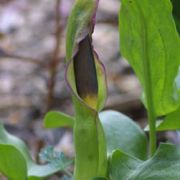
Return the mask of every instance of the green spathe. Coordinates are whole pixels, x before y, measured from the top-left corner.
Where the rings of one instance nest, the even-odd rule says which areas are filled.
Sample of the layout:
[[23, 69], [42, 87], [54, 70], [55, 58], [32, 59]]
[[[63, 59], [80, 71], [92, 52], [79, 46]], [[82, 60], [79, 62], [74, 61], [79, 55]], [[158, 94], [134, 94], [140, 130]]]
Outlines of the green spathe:
[[[68, 21], [66, 41], [66, 60], [67, 64], [66, 77], [67, 82], [72, 94], [75, 111], [74, 131], [75, 157], [75, 165], [74, 178], [77, 180], [90, 180], [95, 177], [106, 177], [107, 173], [107, 158], [105, 137], [101, 123], [98, 116], [98, 112], [103, 108], [106, 97], [106, 84], [105, 75], [104, 69], [96, 54], [93, 49], [91, 38], [93, 31], [96, 9], [98, 4], [98, 0], [76, 0]], [[85, 81], [89, 82], [88, 83], [88, 90], [86, 87]], [[86, 74], [83, 70], [83, 66], [85, 68]], [[89, 56], [86, 56], [88, 52]]]

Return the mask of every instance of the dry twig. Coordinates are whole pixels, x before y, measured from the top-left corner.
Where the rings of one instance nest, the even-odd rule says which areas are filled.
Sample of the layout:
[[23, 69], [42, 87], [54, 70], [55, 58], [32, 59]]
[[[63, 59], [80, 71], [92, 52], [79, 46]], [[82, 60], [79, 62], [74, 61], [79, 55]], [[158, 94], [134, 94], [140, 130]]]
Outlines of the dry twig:
[[59, 7], [60, 7], [61, 0], [56, 0], [55, 8], [56, 16], [56, 23], [55, 30], [56, 28], [55, 38], [56, 42], [53, 54], [49, 67], [50, 78], [48, 84], [48, 88], [47, 105], [47, 111], [51, 109], [53, 104], [54, 94], [54, 90], [56, 82], [56, 80], [57, 68], [60, 61], [59, 60], [59, 51], [61, 39], [61, 35], [62, 29], [60, 23], [61, 20]]

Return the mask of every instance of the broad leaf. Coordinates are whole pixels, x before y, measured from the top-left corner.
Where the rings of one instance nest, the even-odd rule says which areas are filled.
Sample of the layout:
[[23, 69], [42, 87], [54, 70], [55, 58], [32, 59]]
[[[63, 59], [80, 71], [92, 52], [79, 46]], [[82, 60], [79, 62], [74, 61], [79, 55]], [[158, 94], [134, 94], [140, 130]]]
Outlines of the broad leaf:
[[[47, 177], [61, 170], [65, 170], [63, 169], [67, 167], [61, 166], [60, 166], [54, 163], [50, 163], [43, 165], [38, 165], [34, 163], [30, 155], [26, 146], [23, 141], [14, 136], [10, 134], [6, 131], [1, 123], [0, 124], [0, 151], [2, 148], [2, 154], [5, 147], [9, 153], [3, 154], [5, 155], [0, 158], [0, 164], [2, 164], [5, 162], [3, 161], [8, 159], [6, 167], [9, 167], [9, 169], [6, 169], [6, 173], [3, 168], [2, 170], [0, 167], [0, 170], [8, 176], [8, 173], [11, 173], [11, 166], [12, 162], [15, 162], [14, 159], [18, 158], [17, 165], [12, 167], [14, 168], [14, 172], [18, 171], [21, 168], [26, 169], [27, 166], [27, 172], [22, 171], [22, 178], [19, 179], [23, 179], [25, 173], [26, 174], [27, 174], [29, 180], [34, 180], [42, 178]], [[12, 156], [13, 152], [15, 157]], [[12, 177], [12, 179], [16, 178], [17, 177]], [[24, 164], [25, 162], [25, 166], [24, 168]], [[1, 155], [1, 151], [0, 153]]]
[[28, 163], [32, 163], [32, 160], [27, 148], [23, 141], [16, 137], [8, 133], [4, 128], [3, 124], [0, 121], [0, 145], [9, 145], [14, 146], [17, 150], [21, 151], [20, 152], [24, 157]]
[[99, 114], [100, 119], [103, 126], [106, 138], [107, 144], [107, 150], [108, 154], [111, 154], [113, 150], [118, 149], [118, 148], [138, 158], [142, 159], [146, 159], [147, 157], [147, 139], [144, 133], [139, 126], [135, 123], [128, 117], [118, 112], [112, 111], [104, 111]]
[[[145, 159], [147, 156], [147, 139], [144, 133], [139, 126], [135, 123], [128, 117], [118, 112], [117, 112], [111, 110], [107, 111], [104, 111], [99, 113], [99, 117], [101, 122], [102, 123], [106, 138], [107, 152], [109, 154], [111, 154], [113, 150], [114, 150], [118, 148], [125, 150], [124, 151], [129, 153], [141, 159]], [[57, 123], [57, 127], [61, 127], [61, 123]], [[53, 121], [53, 119], [48, 119], [51, 120]]]
[[0, 172], [1, 172], [10, 179], [17, 180], [26, 180], [27, 174], [27, 167], [25, 159], [22, 155], [14, 146], [5, 144], [1, 144], [0, 147]]
[[[180, 128], [180, 108], [177, 109], [177, 110], [171, 113], [167, 114], [167, 116], [166, 117], [156, 121], [156, 131], [162, 131], [175, 130], [179, 130]], [[147, 125], [144, 130], [147, 131], [149, 131], [149, 126]]]
[[120, 150], [116, 150], [112, 155], [110, 162], [110, 167], [111, 179], [114, 180], [167, 180], [179, 180], [180, 174], [180, 149], [173, 145], [167, 144], [161, 144], [159, 148], [153, 157], [145, 161], [142, 161], [131, 156], [127, 154]]
[[[144, 90], [148, 88], [147, 86], [149, 86], [152, 93], [153, 102], [155, 107], [156, 115], [164, 115], [173, 111], [178, 107], [180, 103], [179, 94], [180, 90], [175, 81], [180, 63], [180, 39], [178, 34], [176, 30], [175, 24], [172, 15], [172, 6], [169, 0], [150, 0], [152, 1], [144, 0], [122, 0], [121, 8], [119, 17], [120, 37], [120, 43], [121, 51], [123, 55], [128, 61], [132, 66], [140, 81]], [[146, 80], [148, 76], [149, 80]]]
[[[180, 109], [176, 110], [176, 111], [169, 114], [163, 119], [165, 120], [160, 120], [156, 121], [156, 130], [159, 131], [175, 130], [179, 130], [180, 128]], [[149, 127], [147, 126], [145, 130], [148, 131], [149, 131]]]
[[55, 111], [52, 111], [48, 112], [45, 116], [44, 120], [44, 124], [46, 128], [53, 128], [64, 127], [68, 127], [72, 128], [74, 123], [74, 118], [68, 115], [61, 112]]

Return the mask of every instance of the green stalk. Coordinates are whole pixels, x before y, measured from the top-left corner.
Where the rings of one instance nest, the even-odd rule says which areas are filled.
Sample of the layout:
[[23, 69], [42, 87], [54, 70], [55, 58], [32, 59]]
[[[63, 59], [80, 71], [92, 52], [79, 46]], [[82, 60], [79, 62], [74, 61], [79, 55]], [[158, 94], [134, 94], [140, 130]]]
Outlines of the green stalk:
[[101, 176], [106, 176], [107, 165], [107, 161], [106, 144], [103, 128], [98, 117], [98, 107], [97, 109], [98, 101], [98, 91], [99, 87], [98, 80], [98, 76], [96, 68], [96, 60], [93, 51], [90, 35], [87, 35], [79, 44], [79, 49], [73, 60], [75, 81], [77, 91], [79, 98], [81, 98], [82, 102], [77, 98], [73, 100], [75, 107], [75, 113], [76, 115], [74, 129], [75, 154], [75, 180], [90, 180], [94, 177]]
[[148, 122], [150, 130], [149, 132], [150, 150], [149, 149], [150, 157], [151, 155], [152, 157], [156, 150], [156, 125], [155, 127], [156, 122], [156, 118], [154, 106], [153, 97], [152, 86], [151, 73], [151, 69], [149, 57], [148, 52], [148, 46], [147, 37], [148, 39], [147, 33], [147, 29], [143, 13], [139, 5], [139, 11], [140, 9], [143, 24], [142, 25], [142, 34], [143, 52], [143, 64], [144, 76], [145, 80], [144, 87], [146, 97], [147, 109]]
[[104, 177], [107, 175], [107, 161], [106, 142], [105, 137], [102, 126], [96, 113], [82, 104], [74, 98], [74, 102], [75, 106], [76, 116], [74, 128], [74, 135], [75, 157], [75, 162], [74, 179], [77, 180], [91, 180], [95, 177], [101, 176]]
[[149, 57], [145, 58], [143, 64], [144, 64], [144, 68], [145, 84], [145, 92], [146, 96], [147, 108], [148, 122], [150, 130], [149, 132], [150, 148], [150, 156], [151, 156], [155, 153], [156, 149], [156, 126], [155, 128], [156, 118], [154, 109], [153, 96], [152, 90], [151, 75], [150, 66], [148, 58]]
[[68, 20], [66, 42], [66, 53], [67, 67], [66, 76], [68, 85], [72, 91], [73, 101], [75, 109], [75, 119], [73, 132], [74, 136], [75, 156], [75, 161], [74, 180], [91, 180], [95, 177], [105, 177], [107, 174], [107, 164], [108, 166], [106, 147], [106, 141], [104, 133], [103, 128], [99, 119], [98, 113], [102, 108], [104, 106], [104, 102], [106, 98], [106, 83], [104, 75], [104, 70], [102, 65], [99, 61], [97, 56], [93, 49], [92, 42], [92, 36], [93, 30], [95, 23], [95, 16], [98, 4], [98, 0], [76, 0], [74, 5], [70, 16]]
[[149, 108], [148, 113], [147, 111], [148, 115], [148, 121], [150, 129], [149, 133], [150, 145], [150, 156], [153, 156], [156, 150], [156, 128], [155, 126], [156, 118], [155, 116], [153, 103], [151, 99], [152, 95], [151, 97], [151, 92], [148, 92], [148, 89], [146, 92], [146, 96], [150, 96], [148, 97], [147, 98], [147, 104]]
[[[148, 123], [149, 125], [150, 131], [149, 131], [150, 149], [150, 156], [151, 156], [155, 153], [156, 149], [156, 126], [155, 128], [156, 119], [154, 107], [153, 97], [152, 88], [151, 73], [149, 60], [148, 55], [147, 48], [146, 38], [144, 38], [144, 51], [145, 57], [143, 62], [144, 68], [145, 86], [145, 91], [147, 106]], [[145, 34], [146, 36], [146, 33]]]

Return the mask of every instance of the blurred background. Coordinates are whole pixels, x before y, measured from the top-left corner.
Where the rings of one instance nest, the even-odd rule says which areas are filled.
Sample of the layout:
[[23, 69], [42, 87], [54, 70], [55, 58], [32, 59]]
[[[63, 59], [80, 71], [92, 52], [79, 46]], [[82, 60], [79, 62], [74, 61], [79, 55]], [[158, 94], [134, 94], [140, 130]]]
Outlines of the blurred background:
[[[69, 156], [73, 156], [72, 130], [68, 129], [58, 129], [48, 130], [43, 127], [43, 118], [45, 113], [50, 110], [58, 110], [73, 115], [73, 109], [70, 94], [66, 86], [64, 78], [65, 66], [64, 62], [65, 58], [65, 39], [67, 19], [72, 8], [73, 0], [0, 0], [0, 119], [5, 125], [8, 131], [24, 140], [30, 148], [31, 153], [36, 161], [38, 161], [38, 152], [44, 147], [48, 145], [53, 145], [58, 151], [62, 151]], [[112, 109], [120, 111], [131, 117], [143, 128], [146, 124], [146, 112], [139, 98], [141, 91], [138, 81], [128, 63], [124, 61], [119, 50], [118, 13], [120, 4], [120, 0], [100, 0], [97, 16], [97, 22], [93, 36], [93, 44], [101, 60], [105, 65], [107, 74], [108, 90], [108, 96], [105, 109]], [[178, 143], [180, 134], [169, 132], [167, 133], [159, 133], [158, 140], [169, 140]], [[180, 11], [176, 10], [177, 20]]]

